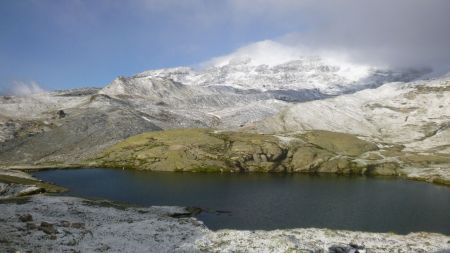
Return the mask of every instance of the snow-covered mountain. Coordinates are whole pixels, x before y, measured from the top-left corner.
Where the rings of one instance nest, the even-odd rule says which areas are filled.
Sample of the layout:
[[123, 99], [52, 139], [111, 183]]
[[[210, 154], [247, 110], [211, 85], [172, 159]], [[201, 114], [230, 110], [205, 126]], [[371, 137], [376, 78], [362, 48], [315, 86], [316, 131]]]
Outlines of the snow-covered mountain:
[[145, 71], [135, 76], [141, 78], [167, 78], [187, 85], [202, 86], [230, 86], [240, 89], [271, 90], [317, 90], [322, 93], [332, 95], [353, 91], [369, 87], [374, 87], [386, 82], [401, 81], [410, 81], [425, 74], [429, 70], [415, 70], [411, 69], [401, 70], [396, 70], [353, 63], [344, 57], [329, 53], [328, 55], [308, 52], [297, 48], [290, 47], [271, 41], [262, 41], [240, 49], [232, 54], [216, 58], [206, 63], [199, 69], [183, 67]]
[[[391, 70], [384, 68], [353, 63], [343, 57], [339, 57], [334, 54], [313, 53], [281, 45], [275, 42], [265, 41], [241, 49], [232, 54], [216, 58], [195, 69], [186, 67], [146, 71], [131, 77], [119, 77], [101, 89], [87, 89], [47, 92], [20, 97], [0, 97], [0, 159], [29, 162], [53, 160], [75, 160], [84, 158], [126, 137], [147, 131], [177, 128], [215, 128], [225, 130], [246, 130], [273, 133], [284, 133], [314, 129], [323, 129], [363, 135], [373, 139], [405, 144], [422, 138], [431, 143], [421, 142], [428, 148], [445, 148], [445, 141], [423, 137], [442, 133], [447, 134], [450, 114], [445, 104], [449, 104], [447, 76], [435, 80], [411, 81], [423, 77], [427, 70]], [[424, 87], [415, 97], [402, 96], [415, 88], [417, 83]], [[435, 88], [436, 84], [444, 81], [443, 88]], [[430, 94], [426, 93], [428, 85]]]
[[[146, 71], [131, 77], [119, 77], [98, 92], [102, 94], [125, 101], [135, 109], [148, 115], [148, 118], [158, 118], [158, 125], [164, 128], [194, 126], [225, 127], [235, 127], [261, 120], [277, 113], [294, 103], [316, 100], [376, 87], [388, 82], [399, 81], [407, 82], [426, 74], [427, 70], [407, 70], [399, 71], [389, 70], [378, 67], [352, 63], [346, 58], [330, 54], [313, 54], [303, 50], [286, 46], [270, 41], [263, 41], [238, 50], [232, 54], [216, 58], [203, 64], [202, 68], [196, 69], [184, 67]], [[158, 115], [170, 115], [177, 123], [167, 121]]]

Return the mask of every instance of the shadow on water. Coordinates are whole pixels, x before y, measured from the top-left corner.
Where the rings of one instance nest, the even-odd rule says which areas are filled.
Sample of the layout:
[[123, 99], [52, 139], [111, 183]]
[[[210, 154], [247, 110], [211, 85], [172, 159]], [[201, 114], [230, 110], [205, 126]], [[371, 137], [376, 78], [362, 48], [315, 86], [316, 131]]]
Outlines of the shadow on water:
[[107, 169], [68, 169], [43, 171], [33, 174], [38, 178], [55, 183], [70, 189], [68, 195], [92, 198], [101, 198], [133, 204], [148, 206], [153, 205], [169, 205], [199, 207], [203, 210], [197, 217], [212, 229], [230, 228], [235, 229], [275, 229], [309, 227], [314, 227], [382, 232], [406, 233], [419, 231], [438, 232], [450, 235], [450, 188], [420, 182], [382, 178], [323, 176], [314, 176], [294, 174], [212, 174], [153, 172]]

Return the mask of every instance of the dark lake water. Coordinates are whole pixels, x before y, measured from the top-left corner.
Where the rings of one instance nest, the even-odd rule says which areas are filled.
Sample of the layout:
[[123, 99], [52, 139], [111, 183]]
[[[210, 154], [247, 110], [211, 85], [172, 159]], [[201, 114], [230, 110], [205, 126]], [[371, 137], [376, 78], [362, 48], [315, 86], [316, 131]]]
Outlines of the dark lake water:
[[200, 207], [208, 210], [198, 216], [210, 229], [230, 228], [237, 229], [273, 229], [313, 227], [383, 232], [408, 233], [418, 231], [438, 232], [450, 235], [450, 188], [419, 182], [395, 179], [357, 177], [313, 176], [294, 174], [213, 174], [154, 172], [106, 169], [66, 169], [44, 171], [33, 173], [38, 178], [70, 188], [69, 195], [91, 198], [101, 198], [145, 206], [154, 205], [168, 205]]

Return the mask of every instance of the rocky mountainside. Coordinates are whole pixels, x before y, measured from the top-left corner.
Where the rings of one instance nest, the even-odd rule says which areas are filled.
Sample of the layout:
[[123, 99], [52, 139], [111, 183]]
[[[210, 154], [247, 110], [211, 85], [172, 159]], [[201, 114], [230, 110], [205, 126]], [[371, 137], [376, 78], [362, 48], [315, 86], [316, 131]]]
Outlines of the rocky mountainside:
[[392, 70], [355, 64], [342, 59], [316, 55], [301, 54], [271, 42], [262, 42], [227, 56], [215, 59], [199, 69], [179, 68], [147, 71], [131, 77], [119, 77], [101, 89], [84, 89], [48, 92], [21, 97], [7, 96], [0, 97], [0, 165], [5, 166], [15, 165], [77, 163], [96, 157], [109, 147], [131, 136], [150, 131], [183, 128], [212, 128], [222, 130], [245, 131], [289, 136], [293, 132], [312, 130], [324, 130], [354, 134], [379, 144], [405, 145], [407, 152], [435, 152], [448, 153], [449, 98], [448, 76], [430, 80], [420, 80], [426, 74], [427, 70]]
[[[381, 142], [401, 144], [411, 151], [424, 151], [446, 153], [450, 153], [450, 75], [439, 78], [406, 83], [389, 83], [375, 89], [368, 89], [352, 94], [339, 96], [333, 98], [296, 104], [286, 109], [274, 117], [270, 117], [248, 126], [260, 132], [274, 133], [279, 132], [291, 132], [317, 129], [357, 134]], [[320, 115], [320, 120], [316, 117]]]
[[30, 97], [0, 97], [2, 111], [0, 118], [0, 160], [2, 164], [30, 164], [46, 162], [76, 161], [85, 159], [88, 155], [99, 151], [118, 141], [133, 135], [146, 131], [160, 130], [161, 128], [143, 118], [142, 114], [122, 102], [99, 94], [95, 90], [86, 94], [59, 92], [34, 95]]

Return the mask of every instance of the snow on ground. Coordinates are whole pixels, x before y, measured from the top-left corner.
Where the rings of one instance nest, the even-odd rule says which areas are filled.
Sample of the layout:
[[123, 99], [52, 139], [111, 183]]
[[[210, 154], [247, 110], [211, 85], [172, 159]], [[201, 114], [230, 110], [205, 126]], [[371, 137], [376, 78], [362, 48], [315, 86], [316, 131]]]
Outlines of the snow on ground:
[[431, 80], [426, 80], [407, 83], [389, 83], [375, 89], [368, 89], [352, 94], [344, 95], [328, 99], [305, 102], [291, 106], [277, 115], [251, 125], [258, 130], [265, 132], [291, 132], [318, 129], [357, 134], [369, 137], [381, 142], [391, 142], [404, 144], [408, 148], [412, 150], [423, 148], [445, 148], [449, 145], [448, 138], [450, 131], [450, 76]]
[[393, 81], [410, 81], [424, 74], [422, 71], [410, 70], [395, 71], [382, 67], [364, 65], [351, 62], [348, 58], [335, 52], [311, 52], [304, 48], [302, 49], [291, 47], [272, 41], [262, 41], [247, 46], [227, 55], [215, 58], [203, 64], [202, 68], [196, 69], [182, 67], [167, 69], [146, 71], [136, 75], [140, 77], [155, 78], [169, 78], [177, 82], [189, 85], [209, 86], [214, 85], [226, 85], [241, 89], [272, 90], [286, 90], [315, 89], [327, 94], [337, 94], [357, 88], [374, 86]]

